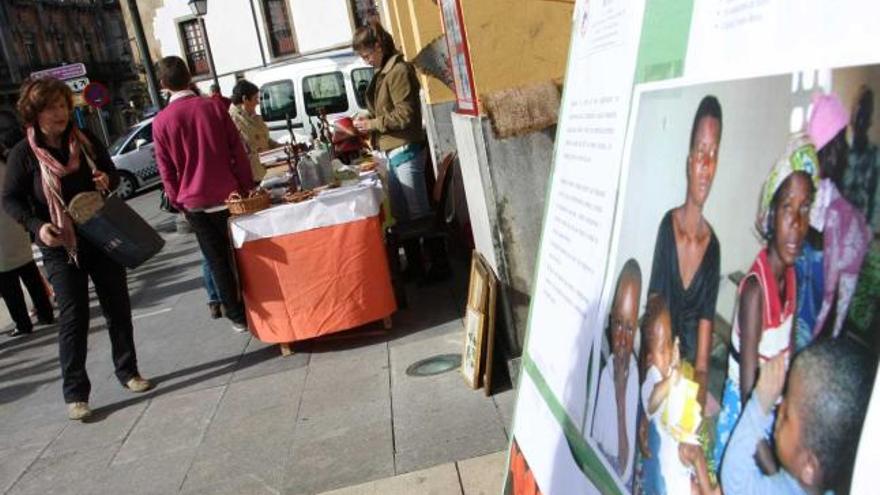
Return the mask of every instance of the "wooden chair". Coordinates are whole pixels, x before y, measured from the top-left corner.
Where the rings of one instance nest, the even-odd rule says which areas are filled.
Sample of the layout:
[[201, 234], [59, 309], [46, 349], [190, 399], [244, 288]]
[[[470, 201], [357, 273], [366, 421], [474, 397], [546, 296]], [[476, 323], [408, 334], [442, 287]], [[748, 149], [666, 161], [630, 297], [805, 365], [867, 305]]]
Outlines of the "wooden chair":
[[[398, 305], [402, 309], [408, 306], [400, 260], [399, 248], [406, 242], [417, 239], [421, 239], [431, 242], [441, 242], [445, 247], [448, 243], [449, 230], [446, 207], [453, 175], [453, 167], [457, 160], [457, 153], [451, 152], [443, 156], [438, 168], [436, 180], [426, 181], [434, 183], [428, 189], [432, 192], [430, 197], [434, 213], [431, 217], [414, 221], [400, 222], [386, 229], [385, 236], [389, 262], [394, 290]], [[426, 177], [433, 179], [433, 174], [426, 173]], [[430, 167], [430, 162], [426, 160], [426, 167]]]

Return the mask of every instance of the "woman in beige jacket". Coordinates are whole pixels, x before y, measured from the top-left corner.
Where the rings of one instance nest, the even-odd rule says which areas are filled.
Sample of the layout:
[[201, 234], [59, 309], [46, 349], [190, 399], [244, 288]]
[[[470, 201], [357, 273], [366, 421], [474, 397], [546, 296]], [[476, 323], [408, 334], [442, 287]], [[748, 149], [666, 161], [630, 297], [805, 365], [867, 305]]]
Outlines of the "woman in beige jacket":
[[[49, 324], [54, 322], [53, 309], [41, 275], [34, 260], [30, 237], [24, 228], [9, 216], [4, 210], [0, 208], [0, 292], [11, 317], [16, 325], [9, 335], [14, 338], [32, 333], [33, 325], [26, 304], [21, 286], [22, 281], [25, 285], [37, 311], [38, 319], [41, 324]], [[25, 136], [17, 127], [4, 131], [0, 137], [0, 188], [4, 182], [8, 150]]]
[[265, 167], [259, 162], [259, 152], [282, 146], [269, 137], [269, 130], [261, 116], [256, 114], [256, 109], [260, 101], [259, 87], [244, 79], [238, 81], [233, 89], [232, 98], [232, 104], [229, 108], [229, 114], [240, 133], [250, 161], [254, 180], [259, 183], [266, 174]]

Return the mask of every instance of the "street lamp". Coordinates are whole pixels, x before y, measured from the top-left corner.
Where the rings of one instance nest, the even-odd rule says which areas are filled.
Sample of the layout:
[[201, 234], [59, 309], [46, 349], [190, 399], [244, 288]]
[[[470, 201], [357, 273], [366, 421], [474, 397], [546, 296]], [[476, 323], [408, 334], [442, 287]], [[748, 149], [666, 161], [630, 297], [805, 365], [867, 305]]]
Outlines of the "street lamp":
[[205, 45], [206, 53], [210, 70], [215, 86], [219, 89], [219, 84], [207, 32], [205, 25], [204, 18], [207, 12], [207, 0], [189, 0], [188, 3], [193, 14], [197, 17]]
[[207, 11], [207, 0], [189, 0], [188, 3], [194, 15], [198, 16], [202, 16], [206, 15]]

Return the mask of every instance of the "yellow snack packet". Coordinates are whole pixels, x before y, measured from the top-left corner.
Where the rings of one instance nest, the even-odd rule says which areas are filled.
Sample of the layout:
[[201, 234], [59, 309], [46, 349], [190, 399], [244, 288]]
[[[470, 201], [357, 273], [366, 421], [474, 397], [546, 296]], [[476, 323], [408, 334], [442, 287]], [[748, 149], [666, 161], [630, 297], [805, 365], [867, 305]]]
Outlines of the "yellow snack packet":
[[699, 384], [682, 376], [671, 386], [661, 417], [661, 423], [673, 437], [677, 441], [697, 445], [699, 444], [699, 438], [697, 434], [702, 420], [701, 407], [697, 399]]

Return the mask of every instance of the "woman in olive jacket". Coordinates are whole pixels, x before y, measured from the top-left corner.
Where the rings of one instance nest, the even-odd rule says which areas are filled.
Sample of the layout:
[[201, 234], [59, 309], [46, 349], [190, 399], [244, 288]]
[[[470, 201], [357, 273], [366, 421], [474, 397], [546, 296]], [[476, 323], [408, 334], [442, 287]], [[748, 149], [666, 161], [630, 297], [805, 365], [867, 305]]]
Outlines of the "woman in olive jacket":
[[[384, 153], [388, 161], [388, 183], [392, 214], [397, 221], [403, 223], [424, 220], [432, 215], [425, 182], [426, 150], [426, 137], [422, 124], [420, 94], [420, 86], [414, 69], [396, 49], [391, 35], [376, 21], [357, 30], [353, 38], [352, 46], [365, 62], [377, 69], [366, 91], [367, 106], [370, 113], [369, 117], [359, 116], [354, 122], [355, 127], [362, 133], [371, 135], [374, 147]], [[442, 278], [449, 273], [444, 247], [428, 245], [432, 262], [430, 278]], [[424, 276], [418, 239], [404, 245], [409, 273], [416, 277]]]

